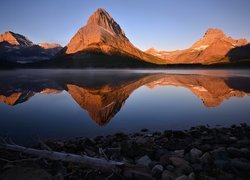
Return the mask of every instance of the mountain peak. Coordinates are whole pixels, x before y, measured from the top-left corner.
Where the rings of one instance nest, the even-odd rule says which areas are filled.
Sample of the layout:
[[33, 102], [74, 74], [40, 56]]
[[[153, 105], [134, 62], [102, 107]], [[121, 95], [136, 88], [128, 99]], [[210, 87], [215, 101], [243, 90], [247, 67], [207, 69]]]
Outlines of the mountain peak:
[[210, 28], [206, 31], [205, 35], [210, 35], [214, 34], [221, 35], [225, 35], [223, 31], [221, 29], [217, 28]]
[[194, 49], [199, 50], [203, 50], [205, 49], [216, 41], [219, 40], [233, 41], [233, 39], [226, 36], [224, 32], [221, 30], [217, 28], [209, 28], [205, 33], [203, 37], [194, 44], [191, 48]]
[[15, 33], [11, 31], [8, 31], [0, 35], [0, 42], [4, 42], [3, 41], [7, 42], [12, 45], [18, 46], [22, 45], [20, 46], [32, 46], [33, 44], [29, 39], [22, 35]]
[[160, 52], [154, 48], [150, 47], [152, 48], [150, 48], [144, 52], [151, 54], [154, 54]]
[[208, 39], [218, 39], [227, 38], [227, 37], [223, 31], [221, 29], [217, 28], [209, 28], [205, 33], [203, 37], [203, 38]]
[[105, 9], [101, 8], [99, 8], [92, 14], [88, 20], [87, 25], [97, 25], [113, 33], [118, 36], [121, 35], [125, 37], [125, 34], [121, 28], [118, 24], [110, 15]]

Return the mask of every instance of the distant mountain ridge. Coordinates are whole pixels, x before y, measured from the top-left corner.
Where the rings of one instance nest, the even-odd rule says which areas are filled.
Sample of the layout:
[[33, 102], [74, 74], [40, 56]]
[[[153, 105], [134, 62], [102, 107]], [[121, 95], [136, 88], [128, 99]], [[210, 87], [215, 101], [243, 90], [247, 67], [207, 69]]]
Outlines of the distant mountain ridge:
[[0, 35], [0, 60], [11, 61], [11, 62], [20, 63], [33, 63], [38, 61], [47, 60], [51, 59], [55, 54], [59, 52], [62, 48], [59, 44], [53, 44], [45, 43], [35, 44], [26, 37], [22, 35], [9, 31]]
[[159, 65], [164, 65], [175, 64], [179, 65], [186, 64], [190, 65], [195, 64], [203, 65], [220, 64], [229, 64], [241, 62], [250, 62], [250, 43], [245, 39], [239, 39], [237, 40], [227, 36], [222, 30], [215, 28], [209, 28], [202, 38], [201, 38], [190, 47], [184, 50], [168, 51], [159, 51], [153, 48], [150, 49], [144, 52], [140, 50], [131, 43], [120, 26], [111, 16], [108, 12], [101, 8], [98, 8], [89, 18], [86, 25], [79, 29], [64, 48], [57, 44], [53, 44], [45, 43], [35, 44], [26, 37], [22, 35], [9, 31], [0, 35], [0, 63], [5, 61], [17, 63], [33, 63], [45, 60], [52, 60], [44, 64], [38, 63], [36, 67], [43, 65], [42, 67], [58, 67], [69, 68], [74, 67], [78, 68], [85, 67], [150, 67], [159, 67]]
[[3, 41], [7, 42], [12, 45], [19, 46], [24, 46], [29, 47], [27, 46], [32, 46], [33, 44], [29, 39], [22, 35], [9, 31], [7, 32], [6, 32], [0, 35], [0, 42], [4, 42]]
[[[203, 37], [193, 44], [190, 48], [182, 50], [172, 51], [158, 51], [153, 48], [151, 48], [145, 52], [159, 57], [167, 60], [172, 64], [193, 64], [197, 63], [202, 64], [207, 64], [226, 63], [230, 62], [230, 58], [227, 54], [232, 50], [236, 48], [240, 48], [248, 45], [250, 43], [245, 39], [240, 39], [236, 40], [230, 37], [227, 37], [222, 30], [215, 28], [209, 28], [206, 32]], [[249, 48], [248, 53], [249, 53], [247, 58], [250, 58], [250, 53]], [[239, 55], [242, 52], [238, 51]]]

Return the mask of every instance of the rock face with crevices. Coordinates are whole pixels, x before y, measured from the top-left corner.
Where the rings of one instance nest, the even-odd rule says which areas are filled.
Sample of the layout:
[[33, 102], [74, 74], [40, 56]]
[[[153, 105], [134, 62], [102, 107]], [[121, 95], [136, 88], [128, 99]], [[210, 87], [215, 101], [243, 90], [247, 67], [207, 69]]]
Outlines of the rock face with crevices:
[[[173, 64], [208, 64], [225, 63], [230, 62], [230, 57], [228, 57], [228, 53], [236, 48], [241, 48], [247, 45], [248, 43], [246, 39], [240, 39], [236, 40], [230, 37], [226, 36], [222, 30], [215, 28], [216, 29], [209, 28], [201, 39], [200, 39], [189, 48], [188, 49], [173, 51], [158, 51], [151, 48], [145, 52], [159, 57], [168, 61]], [[241, 51], [237, 51], [238, 56], [240, 56]], [[250, 59], [250, 51], [248, 51], [248, 56]], [[246, 55], [243, 57], [247, 57]]]
[[33, 63], [38, 61], [47, 60], [51, 59], [55, 54], [59, 52], [62, 48], [59, 44], [53, 44], [45, 43], [35, 44], [26, 37], [20, 34], [15, 33], [10, 31], [9, 31], [0, 35], [0, 61], [2, 60], [4, 61], [18, 63]]
[[[159, 64], [164, 63], [164, 61], [151, 55], [145, 53], [136, 48], [129, 40], [126, 36], [124, 32], [119, 25], [105, 10], [100, 8], [94, 14], [90, 16], [87, 23], [84, 27], [80, 28], [67, 45], [65, 49], [65, 54], [69, 55], [73, 55], [77, 53], [92, 52], [97, 52], [109, 55], [119, 55], [127, 57], [134, 58], [138, 60], [142, 60], [153, 63]], [[84, 55], [82, 56], [76, 58], [81, 58], [85, 57]]]
[[4, 42], [4, 41], [9, 43], [10, 45], [19, 46], [24, 46], [29, 47], [27, 46], [32, 46], [33, 44], [28, 38], [20, 34], [15, 33], [10, 31], [6, 32], [0, 35], [0, 42]]

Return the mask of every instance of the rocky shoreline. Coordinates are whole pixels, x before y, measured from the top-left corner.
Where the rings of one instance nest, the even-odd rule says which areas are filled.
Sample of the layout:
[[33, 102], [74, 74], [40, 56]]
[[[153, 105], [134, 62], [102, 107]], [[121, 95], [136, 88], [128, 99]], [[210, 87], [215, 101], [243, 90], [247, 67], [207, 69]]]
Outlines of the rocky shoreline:
[[[234, 125], [229, 128], [211, 128], [204, 126], [199, 126], [183, 131], [177, 131], [167, 130], [163, 132], [150, 133], [147, 129], [142, 129], [140, 133], [128, 134], [118, 133], [113, 135], [103, 136], [98, 136], [94, 138], [87, 138], [83, 137], [65, 141], [57, 140], [47, 140], [32, 147], [36, 149], [46, 149], [52, 151], [70, 153], [104, 159], [127, 163], [148, 169], [151, 176], [147, 179], [182, 180], [203, 179], [211, 180], [218, 179], [248, 179], [250, 176], [250, 127], [246, 124], [242, 124], [238, 126]], [[120, 172], [106, 172], [99, 169], [85, 168], [76, 163], [69, 163], [47, 159], [7, 150], [0, 148], [0, 179], [82, 179], [146, 179], [145, 177], [138, 175], [125, 175]]]

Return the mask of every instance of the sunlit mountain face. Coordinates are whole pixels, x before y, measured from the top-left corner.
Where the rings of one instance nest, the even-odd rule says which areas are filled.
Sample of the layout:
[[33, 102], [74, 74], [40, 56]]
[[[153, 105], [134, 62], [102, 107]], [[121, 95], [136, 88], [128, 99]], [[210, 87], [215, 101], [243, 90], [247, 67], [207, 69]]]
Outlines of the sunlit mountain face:
[[69, 71], [63, 72], [49, 70], [49, 73], [26, 71], [26, 73], [20, 73], [16, 72], [8, 73], [1, 73], [0, 84], [0, 101], [11, 106], [14, 106], [28, 102], [33, 97], [38, 94], [45, 94], [52, 95], [59, 94], [66, 91], [70, 96], [82, 109], [87, 111], [91, 119], [95, 121], [98, 125], [103, 126], [110, 122], [123, 107], [129, 97], [139, 88], [146, 87], [152, 91], [160, 87], [172, 87], [184, 88], [190, 91], [201, 100], [206, 108], [211, 108], [220, 106], [224, 101], [233, 97], [240, 98], [246, 97], [250, 95], [250, 77], [246, 76], [233, 76], [223, 73], [216, 76], [214, 75], [208, 75], [205, 73], [192, 74], [186, 73], [165, 73], [161, 72], [157, 73], [137, 72], [129, 72], [123, 71], [118, 74], [114, 72], [104, 72], [100, 71], [90, 72]]

